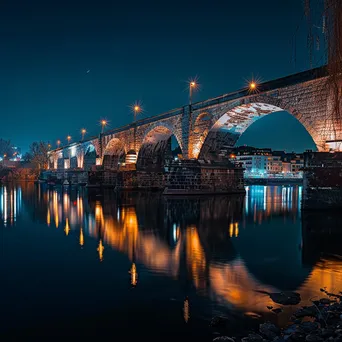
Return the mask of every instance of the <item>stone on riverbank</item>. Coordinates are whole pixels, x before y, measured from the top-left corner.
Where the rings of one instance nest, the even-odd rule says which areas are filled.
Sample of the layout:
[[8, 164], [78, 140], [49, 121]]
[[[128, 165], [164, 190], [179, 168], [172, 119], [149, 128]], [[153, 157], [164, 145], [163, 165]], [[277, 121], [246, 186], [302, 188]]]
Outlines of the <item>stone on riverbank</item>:
[[272, 340], [277, 337], [280, 333], [280, 329], [273, 324], [271, 323], [262, 323], [264, 324], [260, 324], [259, 331], [262, 335], [266, 337], [267, 339]]
[[235, 342], [235, 340], [227, 336], [219, 336], [221, 337], [217, 337], [212, 341], [215, 342]]
[[278, 304], [285, 305], [296, 305], [300, 303], [301, 299], [300, 293], [287, 291], [275, 293], [271, 293], [264, 291], [258, 291], [256, 292], [267, 294], [272, 300], [274, 302]]

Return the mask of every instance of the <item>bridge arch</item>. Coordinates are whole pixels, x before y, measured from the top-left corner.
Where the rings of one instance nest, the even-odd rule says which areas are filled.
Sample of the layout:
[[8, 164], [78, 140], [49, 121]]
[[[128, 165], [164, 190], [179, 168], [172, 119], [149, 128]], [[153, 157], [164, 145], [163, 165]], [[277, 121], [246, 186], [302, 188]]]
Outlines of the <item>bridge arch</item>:
[[[241, 101], [231, 103], [212, 113], [210, 119], [207, 119], [207, 123], [203, 124], [203, 113], [194, 118], [192, 135], [193, 137], [190, 141], [190, 154], [192, 158], [207, 159], [212, 159], [216, 157], [213, 155], [225, 147], [233, 147], [240, 137], [251, 124], [268, 114], [281, 111], [286, 111], [298, 120], [312, 137], [319, 151], [324, 150], [324, 144], [321, 137], [310, 120], [310, 118], [305, 117], [299, 113], [296, 109], [289, 105], [284, 101], [274, 97], [262, 95], [246, 98]], [[201, 132], [197, 136], [193, 133], [197, 131]]]
[[155, 168], [163, 168], [165, 161], [166, 157], [171, 157], [171, 137], [174, 136], [181, 150], [183, 151], [182, 146], [182, 142], [181, 138], [176, 131], [170, 124], [166, 123], [156, 123], [148, 128], [145, 132], [142, 139], [138, 154], [137, 163], [137, 169]]
[[124, 143], [120, 139], [116, 138], [112, 138], [108, 143], [106, 146], [104, 150], [102, 164], [103, 165], [105, 169], [111, 169], [118, 170], [119, 168], [120, 163], [124, 162], [127, 151], [127, 150]]
[[90, 170], [93, 165], [96, 165], [96, 160], [97, 156], [96, 147], [91, 143], [84, 147], [83, 165], [83, 169], [86, 170]]

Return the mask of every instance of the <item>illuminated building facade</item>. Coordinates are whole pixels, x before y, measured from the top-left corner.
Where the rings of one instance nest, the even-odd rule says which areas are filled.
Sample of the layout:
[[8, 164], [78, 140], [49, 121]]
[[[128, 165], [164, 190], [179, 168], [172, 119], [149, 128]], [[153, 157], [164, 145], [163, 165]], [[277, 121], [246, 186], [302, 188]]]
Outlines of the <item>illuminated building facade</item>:
[[287, 177], [302, 177], [303, 161], [303, 156], [299, 154], [281, 152], [277, 151], [274, 152], [270, 149], [258, 149], [250, 147], [244, 147], [242, 148], [237, 148], [230, 156], [230, 160], [239, 165], [245, 169], [245, 177], [263, 177], [278, 176], [276, 175]]

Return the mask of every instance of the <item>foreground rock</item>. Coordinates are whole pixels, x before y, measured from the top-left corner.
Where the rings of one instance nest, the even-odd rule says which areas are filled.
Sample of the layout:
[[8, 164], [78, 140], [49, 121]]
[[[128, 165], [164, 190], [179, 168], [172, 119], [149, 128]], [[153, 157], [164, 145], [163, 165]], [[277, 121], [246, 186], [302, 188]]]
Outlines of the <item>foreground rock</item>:
[[283, 305], [296, 305], [300, 303], [301, 299], [300, 295], [299, 293], [287, 291], [283, 292], [275, 293], [271, 293], [264, 291], [258, 291], [256, 292], [267, 294], [271, 298], [273, 302]]

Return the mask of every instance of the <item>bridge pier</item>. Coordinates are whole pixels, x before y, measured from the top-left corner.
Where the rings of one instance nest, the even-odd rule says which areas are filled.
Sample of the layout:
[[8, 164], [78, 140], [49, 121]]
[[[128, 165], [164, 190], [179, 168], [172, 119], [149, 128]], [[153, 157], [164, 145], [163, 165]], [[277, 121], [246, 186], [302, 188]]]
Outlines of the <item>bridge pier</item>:
[[342, 152], [336, 152], [332, 153], [326, 152], [305, 152], [304, 157], [303, 197], [302, 205], [302, 210], [329, 209], [342, 209]]

